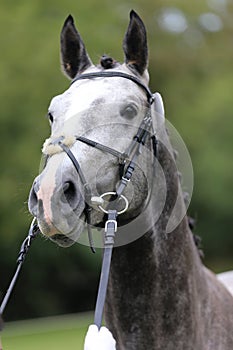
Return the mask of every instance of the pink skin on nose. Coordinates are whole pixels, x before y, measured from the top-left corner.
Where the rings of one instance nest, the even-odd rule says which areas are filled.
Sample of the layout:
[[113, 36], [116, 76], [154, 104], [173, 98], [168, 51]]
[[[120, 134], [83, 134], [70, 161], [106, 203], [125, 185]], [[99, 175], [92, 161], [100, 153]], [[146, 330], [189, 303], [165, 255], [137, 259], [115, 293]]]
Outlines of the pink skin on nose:
[[58, 231], [54, 226], [52, 222], [51, 198], [54, 192], [55, 186], [55, 174], [52, 175], [54, 176], [46, 176], [46, 180], [42, 179], [39, 190], [37, 193], [37, 196], [38, 200], [42, 200], [43, 205], [44, 217], [45, 221], [49, 228], [49, 232], [46, 233], [51, 236], [57, 233]]

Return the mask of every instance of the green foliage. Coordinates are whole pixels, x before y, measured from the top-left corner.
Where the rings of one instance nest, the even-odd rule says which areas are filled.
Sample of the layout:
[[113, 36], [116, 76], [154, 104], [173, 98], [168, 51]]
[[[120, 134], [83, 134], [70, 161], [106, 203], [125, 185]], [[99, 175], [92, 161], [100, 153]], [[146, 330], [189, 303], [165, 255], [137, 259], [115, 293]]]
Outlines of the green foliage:
[[[190, 213], [197, 218], [197, 232], [202, 236], [207, 259], [228, 257], [228, 267], [232, 268], [233, 237], [232, 232], [232, 181], [233, 165], [231, 156], [233, 135], [232, 100], [232, 86], [233, 76], [232, 61], [233, 51], [232, 38], [233, 32], [231, 23], [233, 10], [230, 4], [225, 12], [208, 7], [208, 3], [201, 0], [190, 2], [178, 0], [172, 2], [159, 0], [155, 2], [151, 0], [126, 2], [121, 0], [116, 2], [88, 0], [83, 2], [71, 0], [61, 1], [2, 0], [0, 7], [1, 49], [0, 94], [1, 98], [0, 121], [1, 172], [0, 213], [1, 242], [0, 251], [0, 296], [6, 288], [13, 271], [16, 255], [21, 242], [26, 234], [30, 220], [26, 202], [31, 184], [39, 169], [42, 143], [49, 133], [49, 127], [45, 115], [51, 97], [65, 90], [69, 83], [60, 72], [59, 51], [59, 34], [67, 14], [72, 13], [91, 57], [95, 63], [104, 52], [120, 60], [124, 59], [121, 48], [124, 33], [128, 24], [128, 13], [132, 7], [141, 15], [147, 26], [150, 51], [150, 70], [152, 90], [161, 92], [164, 98], [168, 118], [181, 134], [190, 152], [194, 167], [195, 183], [194, 192]], [[77, 246], [67, 250], [63, 250], [40, 238], [34, 245], [23, 270], [22, 277], [16, 288], [16, 292], [6, 313], [8, 319], [71, 312], [93, 308], [98, 276], [99, 257], [93, 257], [85, 247]], [[158, 18], [163, 10], [172, 6], [182, 10], [189, 22], [189, 27], [184, 33], [176, 34], [164, 31], [159, 27]], [[209, 32], [201, 27], [198, 18], [203, 12], [213, 11], [222, 18], [223, 28], [218, 32]]]

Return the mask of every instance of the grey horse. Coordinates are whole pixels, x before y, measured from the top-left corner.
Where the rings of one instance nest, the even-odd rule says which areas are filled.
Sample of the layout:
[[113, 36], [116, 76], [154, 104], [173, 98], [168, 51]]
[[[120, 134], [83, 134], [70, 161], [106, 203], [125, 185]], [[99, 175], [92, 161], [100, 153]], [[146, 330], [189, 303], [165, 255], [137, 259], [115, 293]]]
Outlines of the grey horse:
[[[105, 311], [106, 324], [115, 337], [118, 350], [172, 350], [176, 349], [193, 350], [233, 350], [233, 299], [230, 293], [211, 271], [203, 266], [189, 226], [187, 214], [182, 215], [168, 234], [167, 227], [174, 208], [178, 201], [181, 207], [185, 206], [180, 184], [180, 179], [167, 132], [162, 111], [158, 112], [155, 104], [151, 109], [154, 128], [162, 141], [158, 142], [156, 163], [154, 162], [149, 139], [137, 161], [132, 179], [124, 194], [128, 204], [128, 210], [119, 217], [119, 229], [123, 228], [126, 237], [114, 249], [112, 259]], [[114, 191], [119, 181], [118, 160], [115, 156], [105, 153], [82, 142], [75, 142], [74, 136], [82, 136], [122, 153], [127, 149], [149, 107], [145, 92], [137, 83], [121, 77], [100, 77], [91, 79], [77, 80], [62, 94], [53, 98], [48, 110], [52, 130], [50, 139], [44, 144], [44, 152], [48, 157], [46, 165], [41, 173], [34, 181], [29, 198], [29, 211], [37, 218], [41, 232], [60, 245], [67, 246], [78, 240], [85, 227], [85, 198], [84, 187], [71, 161], [59, 146], [57, 140], [61, 137], [67, 147], [71, 149], [78, 161], [94, 197]], [[108, 57], [103, 56], [99, 65], [95, 66], [91, 61], [71, 16], [66, 20], [61, 33], [61, 56], [63, 69], [70, 79], [85, 74], [107, 71], [124, 73], [135, 77], [145, 85], [149, 83], [148, 66], [148, 52], [145, 26], [139, 16], [132, 10], [128, 27], [123, 43], [125, 62], [121, 64]], [[104, 213], [93, 205], [91, 223], [93, 227], [101, 226], [104, 219]], [[152, 170], [153, 166], [160, 170], [160, 175]]]

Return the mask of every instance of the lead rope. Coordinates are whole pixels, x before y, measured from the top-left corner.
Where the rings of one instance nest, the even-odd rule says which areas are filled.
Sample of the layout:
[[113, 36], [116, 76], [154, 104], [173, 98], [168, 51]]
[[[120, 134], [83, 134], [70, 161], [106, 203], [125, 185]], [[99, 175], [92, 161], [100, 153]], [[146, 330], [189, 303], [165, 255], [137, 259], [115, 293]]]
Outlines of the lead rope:
[[[33, 240], [35, 239], [40, 232], [39, 228], [36, 222], [36, 218], [34, 218], [30, 226], [29, 231], [27, 236], [23, 242], [20, 249], [17, 260], [17, 267], [6, 293], [0, 307], [0, 333], [2, 330], [4, 325], [2, 317], [3, 314], [5, 309], [13, 290], [19, 276], [20, 271], [25, 260], [27, 254], [31, 245]], [[0, 350], [2, 350], [1, 339], [0, 340]]]

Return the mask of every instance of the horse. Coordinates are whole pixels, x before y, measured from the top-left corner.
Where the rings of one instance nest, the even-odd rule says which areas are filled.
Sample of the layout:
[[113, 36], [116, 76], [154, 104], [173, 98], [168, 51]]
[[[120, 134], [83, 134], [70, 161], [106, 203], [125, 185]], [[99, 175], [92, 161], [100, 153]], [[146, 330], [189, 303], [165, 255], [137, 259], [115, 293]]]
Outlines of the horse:
[[[180, 177], [164, 119], [162, 102], [158, 94], [152, 100], [148, 87], [149, 80], [147, 35], [145, 25], [136, 12], [132, 10], [127, 30], [123, 42], [123, 48], [125, 59], [122, 64], [105, 55], [101, 59], [98, 65], [93, 64], [71, 15], [66, 20], [61, 32], [61, 61], [64, 72], [72, 82], [71, 86], [62, 94], [53, 98], [48, 109], [48, 116], [51, 126], [51, 137], [44, 143], [43, 152], [47, 155], [44, 168], [34, 181], [29, 196], [29, 210], [37, 219], [41, 232], [59, 245], [67, 247], [80, 239], [85, 227], [88, 208], [91, 218], [90, 227], [103, 228], [106, 215], [106, 206], [102, 203], [107, 201], [107, 207], [115, 201], [118, 212], [123, 212], [118, 218], [119, 231], [116, 235], [116, 246], [113, 251], [105, 309], [105, 322], [116, 340], [118, 350], [166, 349], [205, 350], [233, 350], [233, 299], [231, 294], [212, 272], [203, 265], [191, 231], [187, 214], [181, 215], [168, 233], [167, 229], [175, 206], [185, 207], [183, 194], [180, 190]], [[147, 135], [134, 153], [138, 156], [134, 164], [134, 172], [131, 180], [124, 178], [126, 165], [130, 162], [129, 156], [133, 139], [134, 145], [138, 143], [137, 132], [146, 128]], [[116, 201], [116, 188], [123, 177], [126, 184], [124, 194]], [[150, 117], [153, 121], [153, 127], [140, 124]], [[78, 163], [66, 156], [70, 150]], [[156, 133], [158, 141], [152, 144], [151, 140]]]

